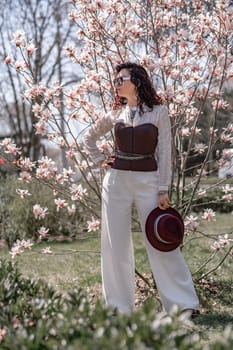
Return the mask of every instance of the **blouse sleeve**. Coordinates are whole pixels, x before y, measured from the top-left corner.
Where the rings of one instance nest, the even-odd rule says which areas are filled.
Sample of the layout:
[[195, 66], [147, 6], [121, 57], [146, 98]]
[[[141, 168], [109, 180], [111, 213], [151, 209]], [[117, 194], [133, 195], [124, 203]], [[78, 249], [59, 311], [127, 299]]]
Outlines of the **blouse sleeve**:
[[101, 152], [98, 148], [96, 144], [98, 140], [101, 136], [103, 136], [112, 129], [113, 125], [113, 119], [110, 113], [98, 120], [94, 126], [90, 127], [84, 136], [83, 141], [86, 150], [94, 162], [97, 163], [105, 159], [104, 155]]
[[171, 178], [171, 126], [167, 108], [166, 106], [161, 106], [161, 110], [159, 114], [158, 127], [158, 134], [157, 157], [158, 163], [159, 181], [159, 191], [167, 191], [170, 184]]

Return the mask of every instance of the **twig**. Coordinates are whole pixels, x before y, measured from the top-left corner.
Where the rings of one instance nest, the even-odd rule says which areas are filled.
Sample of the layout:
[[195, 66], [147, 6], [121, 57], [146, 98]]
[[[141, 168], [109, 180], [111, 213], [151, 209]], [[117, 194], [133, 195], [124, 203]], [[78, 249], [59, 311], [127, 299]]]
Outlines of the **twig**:
[[139, 277], [151, 288], [152, 287], [149, 281], [148, 282], [148, 278], [147, 280], [135, 267], [135, 274], [139, 276], [137, 277]]
[[216, 266], [208, 271], [200, 277], [197, 281], [197, 282], [199, 281], [210, 274], [218, 269], [223, 263], [227, 257], [231, 252], [232, 248], [233, 250], [233, 245], [232, 245], [222, 259]]

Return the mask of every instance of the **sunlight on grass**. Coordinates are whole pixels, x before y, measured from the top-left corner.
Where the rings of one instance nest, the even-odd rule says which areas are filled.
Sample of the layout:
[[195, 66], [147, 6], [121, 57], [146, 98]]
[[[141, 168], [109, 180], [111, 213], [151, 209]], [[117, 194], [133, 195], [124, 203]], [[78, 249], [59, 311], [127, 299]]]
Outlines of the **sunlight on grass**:
[[[100, 248], [100, 233], [91, 235], [88, 239], [82, 239], [71, 242], [44, 242], [33, 246], [32, 251], [27, 251], [15, 259], [18, 263], [20, 270], [24, 276], [35, 279], [43, 279], [57, 290], [66, 293], [76, 288], [82, 288], [92, 293], [93, 291], [96, 296], [101, 295]], [[233, 296], [232, 283], [232, 259], [230, 256], [211, 276], [207, 278], [210, 284], [203, 286], [196, 284], [197, 290], [201, 300], [202, 310], [204, 310], [204, 314], [200, 319], [202, 324], [198, 328], [205, 333], [211, 329], [223, 328], [224, 324], [228, 322], [227, 314], [232, 313]], [[205, 234], [214, 235], [212, 241], [204, 237], [196, 239], [199, 233], [194, 233], [193, 236], [187, 238], [188, 242], [184, 246], [182, 250], [186, 261], [192, 272], [194, 280], [198, 278], [202, 272], [214, 266], [218, 263], [222, 255], [221, 251], [217, 252], [215, 258], [210, 261], [208, 265], [196, 274], [195, 273], [199, 268], [213, 253], [211, 245], [219, 234], [230, 233], [233, 227], [233, 214], [221, 214], [216, 216], [216, 221], [208, 223], [204, 221], [200, 228]], [[151, 274], [142, 234], [134, 231], [133, 235], [136, 267], [139, 272], [143, 274]], [[42, 254], [42, 249], [50, 245], [53, 254]], [[8, 251], [2, 249], [1, 252], [2, 257], [11, 259]], [[211, 318], [215, 312], [215, 324], [211, 325]]]
[[[27, 251], [23, 254], [16, 258], [23, 275], [32, 278], [42, 278], [59, 290], [68, 291], [76, 287], [86, 287], [101, 283], [100, 263], [100, 234], [94, 234], [88, 238], [84, 238], [71, 242], [45, 242], [35, 245], [31, 251]], [[183, 248], [183, 253], [190, 268], [193, 273], [202, 262], [213, 252], [211, 245], [219, 234], [232, 232], [233, 228], [233, 214], [222, 214], [216, 216], [216, 221], [208, 223], [204, 221], [199, 229], [204, 232], [212, 235], [216, 235], [211, 242], [205, 238], [197, 238], [199, 233], [194, 233], [193, 236], [187, 238], [188, 241]], [[133, 234], [136, 268], [142, 273], [150, 273], [150, 269], [147, 256], [144, 245], [144, 240], [142, 234], [134, 232]], [[228, 269], [231, 262], [228, 260], [221, 269], [220, 273], [226, 277], [228, 276]], [[53, 254], [42, 254], [42, 249], [50, 245]], [[1, 255], [5, 257], [10, 257], [8, 252], [2, 250]]]
[[[100, 233], [96, 233], [86, 238], [83, 237], [73, 242], [44, 242], [33, 246], [32, 251], [27, 251], [15, 259], [18, 263], [19, 269], [25, 277], [36, 279], [43, 279], [57, 290], [64, 293], [81, 288], [96, 298], [101, 297], [101, 278], [100, 239]], [[232, 306], [233, 302], [232, 275], [232, 259], [230, 256], [224, 263], [224, 264], [208, 277], [206, 285], [196, 284], [197, 291], [201, 301], [201, 309], [203, 314], [199, 317], [194, 326], [201, 335], [203, 344], [210, 339], [213, 334], [223, 329], [228, 323], [232, 322]], [[208, 223], [203, 221], [199, 229], [206, 234], [214, 235], [212, 241], [204, 237], [196, 239], [200, 234], [197, 232], [187, 237], [186, 243], [182, 249], [185, 259], [193, 274], [194, 280], [198, 279], [203, 271], [210, 268], [220, 260], [222, 255], [221, 251], [217, 252], [216, 256], [203, 270], [196, 274], [195, 273], [198, 269], [213, 253], [211, 245], [219, 234], [229, 233], [233, 231], [233, 214], [218, 214], [215, 221]], [[142, 233], [134, 231], [133, 236], [136, 268], [140, 273], [149, 275], [151, 273], [145, 248]], [[53, 254], [42, 254], [42, 249], [50, 245]], [[4, 258], [10, 259], [9, 252], [2, 248], [1, 255]]]
[[[15, 259], [18, 263], [21, 271], [24, 276], [31, 278], [42, 278], [57, 289], [61, 291], [69, 291], [74, 288], [78, 288], [98, 283], [100, 283], [100, 243], [99, 236], [96, 236], [89, 239], [81, 239], [71, 243], [59, 242], [55, 242], [43, 243], [35, 245], [31, 251], [27, 251]], [[42, 249], [47, 246], [50, 246], [53, 254], [42, 254]], [[9, 255], [5, 252], [6, 257]]]

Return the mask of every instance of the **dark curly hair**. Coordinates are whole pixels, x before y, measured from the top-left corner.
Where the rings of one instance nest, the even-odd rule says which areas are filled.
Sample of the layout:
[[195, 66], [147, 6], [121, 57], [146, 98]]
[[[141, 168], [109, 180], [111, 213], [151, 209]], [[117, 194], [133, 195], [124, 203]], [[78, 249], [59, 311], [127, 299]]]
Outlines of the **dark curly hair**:
[[[143, 112], [143, 104], [147, 105], [152, 110], [154, 105], [158, 105], [162, 104], [162, 99], [159, 97], [154, 88], [151, 80], [147, 72], [143, 66], [135, 63], [129, 62], [125, 62], [127, 63], [118, 64], [115, 69], [116, 71], [116, 75], [123, 69], [127, 69], [130, 73], [131, 78], [131, 82], [136, 86], [138, 95], [138, 104], [140, 109], [141, 115]], [[127, 100], [123, 97], [116, 95], [115, 98], [114, 104], [116, 108], [121, 106], [125, 104]]]

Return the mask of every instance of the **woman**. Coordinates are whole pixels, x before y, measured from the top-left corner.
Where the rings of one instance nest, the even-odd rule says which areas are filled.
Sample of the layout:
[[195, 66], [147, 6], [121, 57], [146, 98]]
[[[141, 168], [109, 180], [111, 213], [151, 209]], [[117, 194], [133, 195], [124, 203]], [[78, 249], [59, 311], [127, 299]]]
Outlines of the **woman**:
[[95, 126], [89, 129], [84, 138], [84, 143], [94, 162], [102, 167], [106, 167], [106, 162], [96, 145], [98, 139], [113, 128], [115, 137], [115, 156], [110, 168], [106, 172], [103, 183], [102, 196], [102, 216], [101, 261], [103, 288], [103, 294], [107, 304], [118, 309], [122, 313], [130, 312], [134, 306], [134, 259], [131, 229], [131, 210], [133, 201], [136, 206], [145, 240], [145, 244], [152, 271], [164, 309], [168, 312], [176, 304], [181, 310], [192, 309], [194, 314], [199, 304], [194, 288], [191, 276], [179, 248], [169, 252], [162, 252], [152, 247], [145, 236], [145, 224], [148, 214], [157, 206], [162, 209], [167, 209], [170, 205], [168, 191], [171, 173], [171, 129], [167, 109], [162, 103], [154, 88], [146, 70], [140, 65], [133, 63], [124, 63], [116, 66], [116, 77], [114, 81], [116, 96], [113, 112], [97, 122]]

